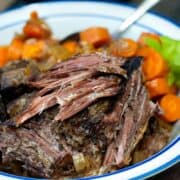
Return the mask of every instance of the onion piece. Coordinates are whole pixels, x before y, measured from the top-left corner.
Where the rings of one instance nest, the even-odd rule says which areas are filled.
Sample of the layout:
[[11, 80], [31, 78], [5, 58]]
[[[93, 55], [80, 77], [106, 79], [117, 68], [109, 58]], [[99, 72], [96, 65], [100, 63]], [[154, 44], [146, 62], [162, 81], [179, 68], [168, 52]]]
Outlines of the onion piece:
[[78, 172], [78, 173], [86, 170], [89, 169], [89, 162], [87, 158], [82, 154], [84, 153], [77, 153], [72, 156], [73, 158], [73, 162], [76, 172]]

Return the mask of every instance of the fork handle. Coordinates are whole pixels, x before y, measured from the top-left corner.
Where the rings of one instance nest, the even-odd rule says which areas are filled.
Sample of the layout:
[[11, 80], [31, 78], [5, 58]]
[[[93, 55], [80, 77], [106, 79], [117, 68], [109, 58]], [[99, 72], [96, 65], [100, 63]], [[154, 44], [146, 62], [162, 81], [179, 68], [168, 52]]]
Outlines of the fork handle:
[[162, 0], [144, 0], [136, 10], [123, 22], [122, 23], [119, 29], [119, 33], [121, 33], [125, 31], [125, 29], [126, 31], [128, 27], [134, 23], [141, 17], [150, 9]]

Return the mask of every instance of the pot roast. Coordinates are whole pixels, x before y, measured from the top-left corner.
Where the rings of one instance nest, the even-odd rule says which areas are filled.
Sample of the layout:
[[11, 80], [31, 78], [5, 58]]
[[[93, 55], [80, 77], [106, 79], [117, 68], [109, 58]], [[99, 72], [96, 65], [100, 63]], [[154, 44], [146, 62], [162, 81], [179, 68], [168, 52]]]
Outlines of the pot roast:
[[149, 119], [153, 116], [156, 106], [149, 100], [147, 92], [142, 82], [142, 76], [140, 67], [141, 61], [141, 57], [128, 58], [117, 58], [98, 53], [85, 55], [76, 56], [67, 61], [56, 65], [46, 73], [40, 73], [36, 66], [27, 61], [14, 62], [5, 67], [1, 71], [0, 80], [1, 84], [0, 97], [0, 154], [1, 162], [0, 169], [18, 174], [14, 170], [25, 171], [29, 175], [35, 177], [58, 178], [87, 176], [109, 172], [130, 164], [133, 152], [136, 146], [143, 136], [148, 124]]

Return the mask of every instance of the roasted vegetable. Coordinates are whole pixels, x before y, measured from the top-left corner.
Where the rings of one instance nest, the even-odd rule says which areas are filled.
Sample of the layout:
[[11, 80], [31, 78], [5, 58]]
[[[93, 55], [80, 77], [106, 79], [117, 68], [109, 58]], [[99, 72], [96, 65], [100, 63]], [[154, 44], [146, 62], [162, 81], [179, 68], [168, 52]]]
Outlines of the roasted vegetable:
[[107, 29], [103, 27], [93, 27], [89, 28], [85, 30], [80, 33], [80, 40], [83, 41], [87, 42], [91, 44], [95, 47], [99, 47], [101, 46], [109, 43], [111, 39], [111, 37]]
[[133, 40], [132, 39], [122, 38], [124, 39], [120, 39], [113, 42], [110, 47], [110, 52], [112, 55], [121, 57], [121, 56], [125, 57], [129, 57], [134, 56], [136, 52], [138, 47], [137, 43]]
[[0, 67], [2, 67], [7, 63], [8, 59], [7, 55], [8, 53], [8, 46], [1, 46], [0, 49]]
[[162, 109], [162, 117], [168, 122], [174, 122], [180, 119], [180, 97], [179, 97], [175, 95], [169, 94], [165, 96], [160, 100], [159, 104]]
[[151, 80], [155, 78], [162, 77], [166, 76], [167, 75], [168, 67], [167, 63], [164, 60], [159, 53], [155, 50], [151, 48], [147, 47], [143, 47], [138, 50], [137, 55], [145, 57], [145, 59], [142, 66], [143, 71], [145, 79], [146, 80]]
[[155, 98], [159, 96], [165, 95], [169, 93], [175, 93], [176, 91], [175, 92], [175, 87], [173, 87], [169, 86], [166, 78], [157, 78], [150, 81], [147, 81], [146, 84], [146, 86], [150, 95], [151, 100], [152, 99]]
[[40, 40], [36, 41], [38, 40], [31, 40], [30, 42], [26, 42], [24, 45], [24, 47], [22, 53], [22, 58], [25, 59], [31, 59], [42, 60], [43, 54], [47, 53], [46, 52], [46, 45], [44, 41]]
[[138, 42], [140, 46], [146, 46], [147, 45], [146, 40], [150, 38], [151, 39], [156, 40], [154, 41], [160, 42], [160, 38], [159, 35], [151, 33], [143, 32], [138, 39]]
[[80, 47], [79, 46], [77, 42], [75, 41], [67, 41], [63, 43], [63, 45], [68, 51], [72, 53], [76, 53]]
[[24, 43], [22, 39], [23, 38], [17, 37], [15, 37], [10, 44], [8, 50], [8, 59], [9, 61], [13, 60], [17, 60], [22, 58], [23, 49]]
[[40, 39], [49, 38], [51, 35], [51, 31], [47, 24], [41, 19], [38, 16], [37, 11], [36, 13], [35, 11], [31, 13], [31, 17], [29, 21], [26, 24], [23, 29], [23, 31], [26, 37], [31, 38], [36, 38]]
[[89, 165], [90, 167], [88, 160], [84, 155], [83, 153], [77, 153], [72, 156], [74, 165], [76, 172], [78, 172], [79, 173], [84, 171], [90, 168]]

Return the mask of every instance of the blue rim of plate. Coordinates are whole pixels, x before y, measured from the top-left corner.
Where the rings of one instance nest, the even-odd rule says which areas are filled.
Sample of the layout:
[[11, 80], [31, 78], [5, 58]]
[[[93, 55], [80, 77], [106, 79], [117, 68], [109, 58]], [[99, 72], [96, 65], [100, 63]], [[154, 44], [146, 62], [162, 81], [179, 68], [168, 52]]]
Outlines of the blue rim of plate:
[[[120, 22], [118, 21], [123, 21], [123, 18], [112, 16], [108, 15], [108, 16], [100, 14], [93, 14], [95, 15], [88, 13], [63, 13], [59, 14], [47, 15], [41, 16], [41, 17], [46, 20], [47, 19], [55, 17], [79, 17], [83, 18], [92, 17], [96, 18], [107, 19], [116, 21]], [[148, 30], [154, 33], [161, 35], [162, 34], [158, 31], [150, 27], [140, 23], [135, 23], [136, 25], [137, 26]], [[10, 24], [0, 27], [0, 31], [1, 30], [12, 27], [13, 26], [24, 23], [25, 20], [21, 20], [16, 22], [15, 22], [11, 24]]]
[[[165, 147], [162, 150], [141, 162], [129, 166], [115, 171], [110, 173], [97, 176], [94, 176], [81, 178], [75, 179], [78, 180], [83, 180], [98, 179], [104, 177], [110, 176], [116, 174], [129, 170], [142, 165], [157, 157], [167, 151], [176, 144], [180, 141], [180, 136], [175, 139], [175, 140]], [[146, 178], [156, 174], [163, 171], [168, 168], [177, 163], [180, 159], [180, 155], [179, 155], [159, 167], [149, 171], [141, 175], [131, 178], [131, 180], [137, 180]], [[87, 17], [94, 17], [107, 18], [113, 20], [123, 20], [123, 18], [116, 17], [112, 16], [108, 16], [96, 14], [97, 15], [87, 14], [83, 14], [85, 13], [81, 14], [77, 14], [75, 15], [77, 16], [81, 16], [82, 18], [82, 15], [86, 18]], [[43, 178], [40, 179], [36, 178], [32, 178], [20, 176], [12, 175], [4, 172], [0, 172], [0, 175], [2, 175], [6, 177], [14, 178], [24, 180], [43, 180]], [[88, 1], [88, 2], [99, 3], [105, 4], [118, 5], [131, 8], [133, 9], [135, 6], [127, 4], [114, 2], [109, 3], [111, 2], [92, 1]], [[46, 0], [45, 2], [41, 3], [32, 3], [35, 4], [45, 4], [53, 2], [62, 3], [67, 3], [82, 2], [80, 1], [74, 1], [70, 0], [66, 1], [62, 1], [52, 0], [53, 1]], [[164, 20], [168, 21], [172, 24], [178, 27], [178, 24], [177, 24], [170, 19], [160, 16], [155, 13], [150, 12], [150, 14], [157, 16]], [[71, 13], [67, 14], [57, 14], [49, 16], [44, 16], [45, 20], [47, 18], [53, 17], [64, 16], [74, 16], [75, 14]], [[138, 23], [135, 24], [139, 26], [147, 29], [156, 33], [160, 34], [160, 32], [158, 32], [152, 28], [149, 27], [145, 25]], [[18, 22], [4, 26], [1, 27], [0, 30], [3, 29], [19, 24], [24, 22], [24, 20]], [[14, 9], [10, 9], [0, 13], [0, 15], [14, 10], [22, 8], [26, 6], [21, 6], [19, 7]]]

